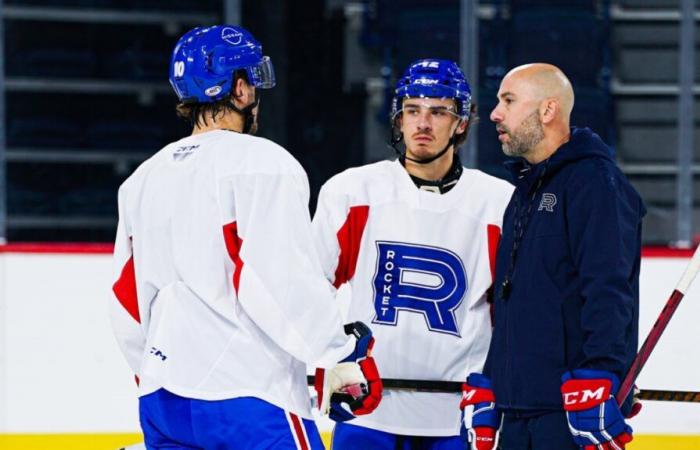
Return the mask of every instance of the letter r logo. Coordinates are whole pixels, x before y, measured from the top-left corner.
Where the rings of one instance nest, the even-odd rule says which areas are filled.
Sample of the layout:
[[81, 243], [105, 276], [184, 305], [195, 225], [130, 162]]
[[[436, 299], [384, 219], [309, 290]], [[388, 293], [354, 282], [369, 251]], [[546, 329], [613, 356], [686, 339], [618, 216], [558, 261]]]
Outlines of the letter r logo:
[[468, 289], [468, 283], [465, 270], [460, 258], [452, 252], [441, 248], [386, 241], [377, 241], [377, 266], [373, 282], [375, 310], [376, 316], [372, 323], [391, 325], [397, 325], [399, 310], [422, 314], [430, 331], [440, 332], [459, 336], [459, 331], [454, 312], [460, 305]]

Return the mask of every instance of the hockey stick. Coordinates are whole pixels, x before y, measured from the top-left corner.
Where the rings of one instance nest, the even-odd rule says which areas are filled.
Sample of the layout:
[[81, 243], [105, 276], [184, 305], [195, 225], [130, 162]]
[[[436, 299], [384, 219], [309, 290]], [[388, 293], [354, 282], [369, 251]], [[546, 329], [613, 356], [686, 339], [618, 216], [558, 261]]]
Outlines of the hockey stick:
[[[395, 379], [388, 379], [384, 378], [382, 381], [384, 387], [388, 389], [409, 390], [423, 392], [461, 393], [462, 382], [450, 381], [417, 380]], [[654, 390], [642, 390], [636, 397], [643, 400], [671, 401], [676, 402], [691, 402], [700, 403], [700, 392], [686, 391]], [[307, 376], [308, 385], [314, 385], [314, 376]]]
[[695, 251], [689, 264], [656, 321], [631, 365], [629, 370], [623, 381], [619, 390], [616, 396], [616, 401], [621, 405], [628, 395], [632, 388], [635, 381], [656, 345], [670, 320], [693, 280], [700, 269], [700, 246]]

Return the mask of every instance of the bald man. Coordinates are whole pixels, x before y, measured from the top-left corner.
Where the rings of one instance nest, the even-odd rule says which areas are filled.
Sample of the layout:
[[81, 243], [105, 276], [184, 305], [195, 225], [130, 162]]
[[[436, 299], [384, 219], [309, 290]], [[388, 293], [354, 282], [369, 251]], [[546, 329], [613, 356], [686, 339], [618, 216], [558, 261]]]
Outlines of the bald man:
[[[498, 103], [489, 118], [495, 122], [503, 152], [514, 159], [506, 163], [517, 187], [504, 215], [502, 239], [498, 250], [494, 286], [494, 329], [484, 373], [469, 375], [463, 397], [467, 430], [475, 449], [494, 449], [499, 439], [497, 431], [501, 422], [500, 443], [502, 450], [623, 449], [633, 434], [613, 398], [637, 351], [639, 278], [642, 218], [645, 213], [644, 203], [614, 162], [613, 152], [591, 129], [570, 127], [569, 121], [575, 98], [571, 84], [559, 68], [546, 64], [530, 64], [512, 69], [504, 78], [498, 92]], [[631, 414], [630, 398], [622, 409]]]

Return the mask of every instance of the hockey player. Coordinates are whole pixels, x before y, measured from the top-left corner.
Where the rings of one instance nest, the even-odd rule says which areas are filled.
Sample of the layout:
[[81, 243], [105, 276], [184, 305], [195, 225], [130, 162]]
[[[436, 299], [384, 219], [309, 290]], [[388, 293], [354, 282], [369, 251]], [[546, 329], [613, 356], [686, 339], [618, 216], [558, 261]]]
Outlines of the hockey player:
[[115, 246], [115, 281], [110, 311], [116, 338], [139, 382], [141, 424], [148, 449], [170, 448], [245, 449], [323, 449], [322, 441], [310, 415], [305, 364], [317, 364], [331, 371], [326, 386], [330, 393], [350, 389], [357, 414], [371, 412], [381, 398], [381, 383], [370, 354], [374, 338], [365, 325], [356, 323], [342, 327], [341, 316], [314, 251], [308, 207], [309, 189], [305, 171], [289, 153], [270, 141], [249, 135], [257, 128], [258, 91], [275, 85], [272, 62], [262, 54], [261, 46], [245, 29], [235, 26], [216, 26], [188, 31], [177, 43], [171, 60], [170, 81], [180, 101], [178, 113], [192, 121], [193, 134], [167, 146], [141, 165], [119, 189], [119, 223]]
[[[368, 322], [379, 342], [373, 354], [384, 375], [390, 378], [436, 380], [463, 380], [467, 373], [482, 368], [491, 333], [487, 292], [492, 283], [492, 270], [504, 210], [513, 188], [506, 182], [461, 165], [456, 149], [466, 138], [468, 126], [475, 116], [467, 81], [458, 66], [452, 61], [428, 59], [412, 63], [396, 86], [392, 115], [392, 143], [399, 153], [398, 161], [384, 161], [348, 170], [330, 179], [321, 189], [313, 224], [317, 246], [327, 278], [337, 287], [348, 282], [351, 288], [350, 319]], [[381, 405], [370, 415], [357, 418], [334, 403], [330, 417], [336, 420], [333, 449], [465, 449], [460, 433], [459, 395], [455, 394], [385, 390]], [[405, 151], [398, 150], [399, 141], [405, 141]]]
[[[558, 68], [547, 64], [531, 64], [512, 69], [502, 81], [498, 94], [498, 103], [490, 117], [496, 124], [504, 154], [518, 158], [507, 163], [517, 187], [504, 216], [503, 238], [498, 252], [495, 285], [495, 326], [484, 375], [469, 375], [462, 404], [475, 406], [473, 435], [493, 436], [502, 421], [500, 444], [503, 450], [623, 449], [632, 438], [632, 430], [622, 416], [630, 410], [629, 404], [620, 409], [614, 397], [637, 349], [641, 224], [645, 209], [641, 199], [616, 165], [612, 152], [592, 130], [568, 126], [575, 97], [569, 80]], [[482, 442], [481, 450], [495, 449], [495, 440]], [[500, 411], [493, 409], [494, 400]]]

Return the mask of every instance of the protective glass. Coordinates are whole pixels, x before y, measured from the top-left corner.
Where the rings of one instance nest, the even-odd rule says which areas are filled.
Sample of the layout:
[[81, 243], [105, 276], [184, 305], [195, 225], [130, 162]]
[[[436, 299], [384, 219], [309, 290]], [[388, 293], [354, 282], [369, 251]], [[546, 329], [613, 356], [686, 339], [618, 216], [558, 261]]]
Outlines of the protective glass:
[[253, 83], [255, 87], [266, 89], [273, 88], [276, 83], [274, 68], [269, 56], [264, 56], [259, 64], [251, 68], [251, 70], [253, 77]]

